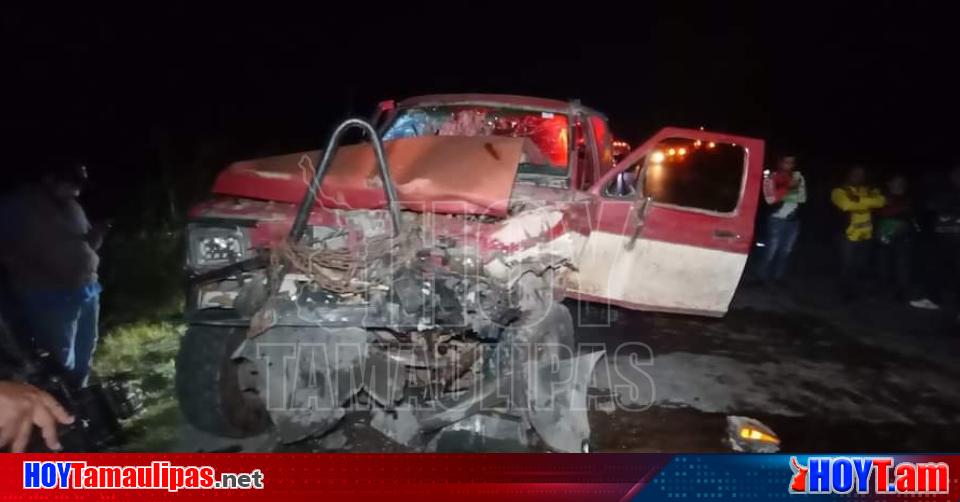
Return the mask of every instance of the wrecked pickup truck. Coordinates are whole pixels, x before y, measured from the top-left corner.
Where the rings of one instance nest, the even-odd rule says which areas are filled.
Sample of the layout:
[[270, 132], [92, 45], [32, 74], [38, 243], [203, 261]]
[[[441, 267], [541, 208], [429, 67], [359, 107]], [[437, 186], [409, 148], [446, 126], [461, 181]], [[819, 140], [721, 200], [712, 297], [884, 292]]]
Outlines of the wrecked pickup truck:
[[[589, 443], [586, 396], [590, 375], [604, 352], [579, 353], [574, 342], [574, 317], [562, 301], [716, 316], [725, 314], [744, 268], [752, 236], [762, 169], [763, 141], [701, 130], [664, 128], [616, 164], [608, 122], [603, 115], [576, 102], [498, 95], [435, 95], [382, 103], [372, 124], [354, 118], [336, 129], [326, 149], [232, 163], [216, 178], [211, 199], [193, 208], [187, 229], [188, 325], [177, 360], [177, 391], [183, 414], [196, 428], [227, 437], [246, 437], [271, 429], [285, 443], [331, 432], [348, 412], [370, 413], [384, 435], [409, 446], [420, 447], [435, 433], [481, 415], [508, 416], [540, 446], [557, 451], [585, 451]], [[355, 145], [339, 146], [344, 132], [360, 129], [366, 138]]]

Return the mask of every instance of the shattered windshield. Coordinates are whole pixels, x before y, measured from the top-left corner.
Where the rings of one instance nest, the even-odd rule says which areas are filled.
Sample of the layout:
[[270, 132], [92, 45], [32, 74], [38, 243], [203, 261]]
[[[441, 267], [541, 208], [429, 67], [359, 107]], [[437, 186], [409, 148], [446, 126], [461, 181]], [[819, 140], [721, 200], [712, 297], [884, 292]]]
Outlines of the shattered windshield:
[[536, 174], [558, 176], [566, 176], [568, 166], [568, 119], [566, 115], [547, 112], [471, 105], [444, 105], [402, 109], [383, 136], [384, 140], [433, 135], [448, 136], [501, 136], [530, 138], [532, 151], [526, 151], [519, 170], [520, 174]]

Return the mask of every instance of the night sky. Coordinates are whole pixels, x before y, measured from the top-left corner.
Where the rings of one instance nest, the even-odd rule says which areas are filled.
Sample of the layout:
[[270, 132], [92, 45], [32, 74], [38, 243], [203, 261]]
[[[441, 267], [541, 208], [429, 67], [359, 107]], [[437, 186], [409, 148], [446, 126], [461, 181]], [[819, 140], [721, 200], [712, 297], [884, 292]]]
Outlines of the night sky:
[[442, 10], [405, 4], [397, 8], [370, 7], [351, 10], [317, 3], [314, 11], [267, 12], [236, 7], [200, 10], [194, 6], [155, 11], [49, 10], [45, 12], [5, 12], [1, 22], [7, 38], [3, 78], [8, 84], [2, 132], [11, 146], [7, 170], [57, 159], [83, 159], [102, 186], [123, 187], [152, 183], [162, 170], [196, 170], [213, 173], [229, 159], [319, 147], [337, 120], [353, 115], [369, 116], [378, 100], [434, 92], [497, 92], [578, 99], [608, 114], [616, 134], [634, 143], [664, 125], [698, 126], [764, 137], [772, 149], [797, 151], [806, 171], [833, 169], [850, 162], [917, 171], [957, 162], [958, 50], [956, 14], [940, 3], [836, 2], [817, 5], [806, 2], [769, 2], [753, 5], [687, 4], [619, 6], [586, 1], [574, 10], [557, 2], [536, 8], [473, 2]]

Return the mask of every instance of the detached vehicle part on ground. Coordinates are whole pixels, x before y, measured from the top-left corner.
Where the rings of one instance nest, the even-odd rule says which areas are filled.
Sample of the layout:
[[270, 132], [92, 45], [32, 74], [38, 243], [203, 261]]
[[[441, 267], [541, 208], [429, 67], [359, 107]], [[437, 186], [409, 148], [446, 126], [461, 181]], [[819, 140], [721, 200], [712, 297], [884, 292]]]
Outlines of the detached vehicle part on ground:
[[[440, 430], [485, 416], [509, 418], [538, 445], [557, 451], [584, 451], [588, 445], [587, 388], [595, 365], [605, 352], [580, 352], [574, 342], [574, 317], [562, 300], [628, 308], [720, 316], [726, 312], [743, 270], [752, 237], [762, 169], [763, 141], [701, 130], [665, 128], [616, 164], [606, 117], [577, 103], [501, 95], [440, 95], [381, 104], [373, 125], [354, 119], [341, 124], [324, 150], [235, 162], [216, 178], [212, 199], [194, 208], [188, 228], [189, 325], [177, 361], [177, 388], [183, 414], [197, 428], [227, 437], [251, 436], [272, 427], [285, 443], [328, 433], [351, 411], [370, 412], [373, 425], [393, 440], [420, 449]], [[343, 133], [353, 128], [363, 131], [367, 141], [339, 147]]]

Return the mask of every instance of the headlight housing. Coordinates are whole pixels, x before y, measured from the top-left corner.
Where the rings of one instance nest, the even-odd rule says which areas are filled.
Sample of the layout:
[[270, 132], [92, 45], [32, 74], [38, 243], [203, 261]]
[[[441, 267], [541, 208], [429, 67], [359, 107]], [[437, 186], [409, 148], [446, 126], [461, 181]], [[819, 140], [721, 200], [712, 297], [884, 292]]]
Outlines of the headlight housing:
[[187, 265], [192, 269], [208, 269], [222, 267], [243, 260], [251, 255], [251, 246], [247, 229], [239, 226], [235, 227], [211, 226], [200, 224], [188, 224], [187, 229], [188, 242], [187, 247]]

